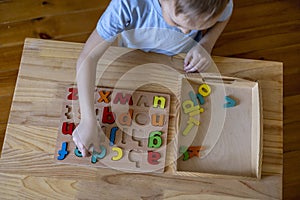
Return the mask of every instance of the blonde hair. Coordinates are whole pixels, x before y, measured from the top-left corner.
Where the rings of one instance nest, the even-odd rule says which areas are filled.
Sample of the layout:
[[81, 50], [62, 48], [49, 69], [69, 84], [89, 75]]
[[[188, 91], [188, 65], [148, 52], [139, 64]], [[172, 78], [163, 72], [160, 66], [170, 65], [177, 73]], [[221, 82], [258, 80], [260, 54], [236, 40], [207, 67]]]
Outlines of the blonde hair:
[[229, 0], [175, 0], [175, 15], [182, 14], [183, 14], [189, 18], [189, 19], [193, 19], [200, 16], [206, 15], [210, 17], [213, 17], [220, 14], [225, 8]]

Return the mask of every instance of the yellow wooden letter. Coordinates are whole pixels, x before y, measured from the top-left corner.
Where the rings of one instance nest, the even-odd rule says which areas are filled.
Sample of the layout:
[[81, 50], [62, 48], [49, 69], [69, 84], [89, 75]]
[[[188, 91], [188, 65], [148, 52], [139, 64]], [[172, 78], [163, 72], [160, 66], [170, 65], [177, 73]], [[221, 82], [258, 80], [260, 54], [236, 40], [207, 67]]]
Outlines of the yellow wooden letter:
[[117, 147], [113, 147], [112, 150], [118, 153], [117, 154], [117, 155], [113, 157], [112, 158], [113, 161], [117, 161], [121, 159], [123, 155], [123, 152], [121, 148]]
[[201, 84], [203, 85], [199, 86], [198, 90], [199, 94], [200, 94], [204, 97], [208, 96], [211, 92], [211, 90], [210, 86], [206, 84]]
[[160, 105], [160, 108], [164, 109], [165, 107], [166, 99], [163, 97], [155, 96], [154, 99], [153, 103], [153, 107], [155, 108], [159, 107], [157, 106]]

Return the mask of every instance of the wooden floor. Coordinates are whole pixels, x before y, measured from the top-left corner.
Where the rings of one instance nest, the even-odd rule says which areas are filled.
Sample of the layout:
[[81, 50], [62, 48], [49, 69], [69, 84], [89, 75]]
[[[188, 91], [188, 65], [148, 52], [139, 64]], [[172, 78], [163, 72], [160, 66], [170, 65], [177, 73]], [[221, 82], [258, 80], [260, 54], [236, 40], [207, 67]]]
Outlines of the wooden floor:
[[[284, 174], [283, 187], [284, 199], [295, 199], [300, 198], [300, 119], [299, 115], [300, 111], [300, 65], [300, 0], [235, 0], [234, 12], [230, 22], [216, 44], [213, 55], [279, 61], [284, 62]], [[56, 0], [22, 0], [17, 1], [9, 0], [0, 0], [0, 122], [0, 146], [2, 145], [19, 66], [24, 38], [29, 37], [80, 42], [84, 42], [95, 26], [98, 19], [110, 0], [91, 0], [87, 1], [81, 0], [66, 0], [62, 1]]]

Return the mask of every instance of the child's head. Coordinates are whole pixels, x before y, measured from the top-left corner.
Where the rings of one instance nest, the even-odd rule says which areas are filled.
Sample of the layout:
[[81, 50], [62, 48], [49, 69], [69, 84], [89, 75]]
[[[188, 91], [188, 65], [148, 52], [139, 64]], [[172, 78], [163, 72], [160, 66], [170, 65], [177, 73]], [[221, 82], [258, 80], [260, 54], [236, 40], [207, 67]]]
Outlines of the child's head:
[[229, 0], [160, 0], [164, 17], [167, 23], [173, 26], [176, 26], [182, 30], [182, 32], [186, 33], [193, 29], [198, 30], [203, 30], [208, 28], [214, 25], [225, 8]]

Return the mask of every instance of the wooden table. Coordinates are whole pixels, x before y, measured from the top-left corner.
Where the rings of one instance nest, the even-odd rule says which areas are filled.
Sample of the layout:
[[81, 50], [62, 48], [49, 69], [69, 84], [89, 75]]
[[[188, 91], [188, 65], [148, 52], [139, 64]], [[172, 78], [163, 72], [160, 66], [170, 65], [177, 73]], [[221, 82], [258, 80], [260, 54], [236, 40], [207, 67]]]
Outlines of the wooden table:
[[[262, 179], [258, 180], [207, 174], [199, 177], [178, 176], [167, 174], [135, 174], [106, 169], [57, 164], [54, 159], [56, 140], [65, 89], [70, 84], [75, 83], [75, 68], [76, 60], [82, 48], [83, 44], [31, 39], [26, 39], [22, 59], [5, 138], [4, 145], [0, 161], [0, 178], [1, 198], [14, 199], [142, 199], [212, 199], [216, 198], [227, 199], [243, 199], [247, 198], [262, 199], [282, 199], [282, 156], [283, 152], [282, 129], [283, 112], [282, 97], [282, 63], [275, 62], [217, 57], [213, 58], [222, 74], [260, 81], [263, 95], [263, 115], [264, 121]], [[183, 73], [180, 68], [183, 62], [180, 56], [172, 58], [156, 54], [148, 54], [138, 51], [115, 47], [111, 47], [99, 62], [97, 77], [103, 76], [99, 83], [103, 86], [112, 86], [127, 71], [133, 66], [155, 63], [171, 66], [178, 69], [177, 71]], [[176, 79], [164, 76], [167, 71], [161, 70], [156, 77], [171, 83]], [[144, 79], [142, 74], [134, 80], [135, 84]], [[123, 86], [130, 87], [131, 82], [126, 79]], [[101, 71], [105, 66], [109, 66], [105, 72]], [[154, 74], [158, 69], [150, 69]], [[151, 90], [151, 86], [146, 89]]]

